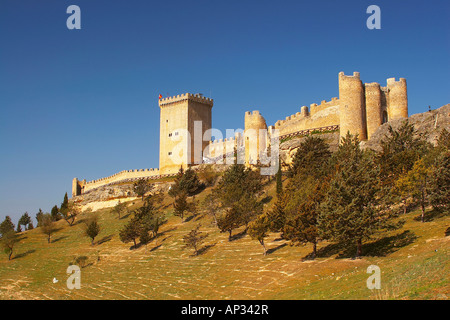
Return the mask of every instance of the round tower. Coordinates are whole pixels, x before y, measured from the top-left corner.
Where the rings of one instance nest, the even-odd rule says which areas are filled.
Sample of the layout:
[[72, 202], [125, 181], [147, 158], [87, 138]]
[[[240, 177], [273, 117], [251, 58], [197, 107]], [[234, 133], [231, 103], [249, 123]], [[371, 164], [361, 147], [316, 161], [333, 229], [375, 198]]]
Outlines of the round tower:
[[365, 83], [365, 99], [366, 113], [367, 133], [367, 137], [369, 140], [371, 136], [383, 122], [382, 115], [382, 111], [381, 94], [380, 85], [377, 83]]
[[395, 78], [388, 78], [387, 81], [387, 85], [389, 92], [389, 99], [388, 112], [389, 120], [392, 120], [406, 118], [408, 117], [408, 107], [407, 90], [406, 79], [400, 77], [399, 81], [395, 81]]
[[346, 76], [343, 72], [339, 72], [339, 90], [340, 112], [340, 133], [341, 137], [344, 137], [348, 131], [353, 135], [358, 134], [359, 140], [367, 140], [367, 134], [365, 118], [365, 109], [364, 88], [361, 81], [359, 72], [354, 72], [352, 76]]
[[265, 150], [267, 145], [267, 137], [260, 136], [260, 129], [267, 130], [266, 122], [263, 116], [257, 110], [252, 112], [245, 112], [245, 129], [244, 133], [245, 145], [245, 161], [246, 165], [251, 164], [256, 164], [259, 158], [260, 152]]

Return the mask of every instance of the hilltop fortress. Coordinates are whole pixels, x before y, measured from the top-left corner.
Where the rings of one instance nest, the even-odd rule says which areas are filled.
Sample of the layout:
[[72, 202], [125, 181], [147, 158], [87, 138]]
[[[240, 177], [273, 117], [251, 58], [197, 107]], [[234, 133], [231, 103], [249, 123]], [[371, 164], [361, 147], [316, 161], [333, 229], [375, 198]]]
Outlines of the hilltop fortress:
[[[377, 83], [362, 83], [359, 72], [347, 76], [341, 71], [338, 76], [339, 98], [335, 97], [328, 101], [323, 100], [320, 104], [311, 104], [309, 108], [303, 105], [297, 113], [276, 122], [273, 126], [267, 126], [266, 121], [259, 111], [245, 112], [245, 128], [243, 132], [236, 132], [233, 137], [211, 141], [214, 131], [212, 127], [212, 115], [213, 99], [204, 97], [200, 94], [185, 94], [159, 99], [160, 115], [160, 136], [159, 169], [124, 170], [109, 177], [91, 181], [73, 179], [72, 190], [73, 197], [105, 185], [136, 180], [141, 178], [152, 179], [175, 175], [181, 166], [186, 167], [203, 163], [223, 163], [224, 157], [233, 156], [242, 152], [245, 165], [255, 164], [260, 159], [261, 151], [269, 147], [271, 139], [275, 134], [281, 139], [320, 132], [339, 131], [342, 137], [349, 133], [358, 135], [361, 141], [369, 139], [379, 126], [388, 121], [408, 117], [408, 105], [406, 79], [401, 78], [397, 81], [393, 78], [389, 78], [385, 87]], [[264, 135], [258, 134], [261, 129], [268, 134]]]

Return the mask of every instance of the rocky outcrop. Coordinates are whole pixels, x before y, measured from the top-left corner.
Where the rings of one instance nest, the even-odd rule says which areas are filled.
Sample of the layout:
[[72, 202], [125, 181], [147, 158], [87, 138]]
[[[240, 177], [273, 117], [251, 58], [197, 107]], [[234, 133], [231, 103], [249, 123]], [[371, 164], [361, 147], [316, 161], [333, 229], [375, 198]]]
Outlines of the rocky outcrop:
[[[409, 123], [413, 124], [417, 134], [420, 135], [430, 143], [435, 145], [443, 128], [450, 132], [450, 103], [437, 109], [417, 114], [411, 115], [408, 119]], [[399, 128], [406, 119], [399, 119], [397, 120], [389, 121], [378, 128], [372, 135], [370, 140], [361, 142], [361, 148], [369, 148], [378, 152], [381, 149], [380, 145], [381, 141], [388, 133], [389, 125], [394, 129]]]
[[[88, 191], [81, 195], [74, 197], [70, 200], [82, 206], [86, 206], [87, 204], [99, 202], [109, 202], [113, 200], [117, 201], [123, 199], [127, 199], [123, 201], [135, 200], [137, 196], [133, 190], [133, 184], [120, 184], [104, 186]], [[153, 194], [151, 193], [167, 192], [173, 182], [156, 182], [151, 184], [151, 189], [146, 195]]]

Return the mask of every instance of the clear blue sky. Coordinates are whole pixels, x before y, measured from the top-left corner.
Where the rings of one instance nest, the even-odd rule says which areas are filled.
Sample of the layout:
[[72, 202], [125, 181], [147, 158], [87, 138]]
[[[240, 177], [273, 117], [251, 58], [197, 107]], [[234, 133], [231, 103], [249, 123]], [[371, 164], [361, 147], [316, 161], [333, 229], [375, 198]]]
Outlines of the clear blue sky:
[[[274, 1], [189, 1], [33, 0], [0, 0], [0, 219], [9, 214], [15, 223], [26, 210], [34, 217], [39, 208], [49, 211], [53, 205], [61, 203], [65, 192], [71, 193], [71, 182], [74, 177], [90, 180], [110, 175], [122, 170], [158, 167], [159, 129], [158, 95], [200, 92], [214, 99], [213, 128], [243, 128], [244, 111], [260, 110], [269, 124], [299, 111], [300, 107], [338, 96], [337, 73], [359, 71], [364, 82], [379, 82], [384, 86], [388, 77], [407, 78], [410, 114], [426, 111], [429, 105], [438, 107], [449, 102], [450, 1], [363, 1]], [[371, 3], [381, 7], [381, 30], [366, 29], [366, 9]], [[81, 30], [67, 30], [67, 6], [75, 4], [81, 8]]]

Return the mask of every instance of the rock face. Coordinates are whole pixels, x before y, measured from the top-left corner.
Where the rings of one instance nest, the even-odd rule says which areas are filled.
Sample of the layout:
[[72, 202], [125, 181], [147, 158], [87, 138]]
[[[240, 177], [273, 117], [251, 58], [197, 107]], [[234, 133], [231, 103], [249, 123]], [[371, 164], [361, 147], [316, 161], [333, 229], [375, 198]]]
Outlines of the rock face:
[[[450, 104], [447, 104], [438, 109], [422, 113], [411, 115], [408, 119], [409, 123], [413, 124], [418, 136], [419, 134], [434, 146], [441, 132], [444, 128], [448, 131], [450, 131]], [[403, 119], [399, 119], [397, 120], [389, 121], [378, 128], [373, 134], [370, 140], [361, 142], [361, 148], [369, 148], [376, 151], [380, 151], [381, 147], [380, 146], [381, 141], [388, 132], [389, 125], [394, 129], [399, 128], [405, 120]]]
[[[119, 184], [115, 185], [102, 186], [89, 191], [81, 195], [73, 197], [71, 200], [83, 206], [89, 203], [98, 202], [102, 202], [119, 199], [132, 198], [127, 200], [134, 200], [137, 196], [133, 190], [133, 184]], [[167, 192], [173, 182], [156, 182], [151, 184], [152, 188], [150, 190], [147, 194], [162, 192]]]

